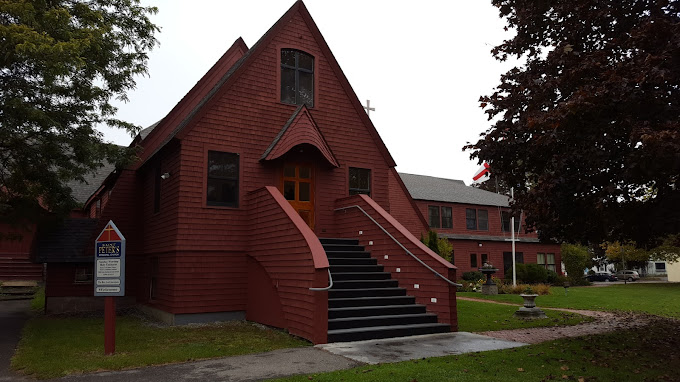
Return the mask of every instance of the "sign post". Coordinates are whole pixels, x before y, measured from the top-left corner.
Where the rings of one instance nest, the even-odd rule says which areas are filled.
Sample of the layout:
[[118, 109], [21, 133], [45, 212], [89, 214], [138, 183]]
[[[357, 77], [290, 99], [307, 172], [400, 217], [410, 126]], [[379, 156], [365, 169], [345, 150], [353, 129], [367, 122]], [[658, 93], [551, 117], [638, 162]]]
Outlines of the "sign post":
[[98, 237], [95, 242], [95, 261], [94, 296], [105, 297], [105, 355], [112, 355], [115, 351], [115, 320], [116, 316], [115, 305], [115, 297], [120, 296], [124, 296], [125, 288], [125, 247], [126, 241], [124, 237], [113, 222], [109, 221]]

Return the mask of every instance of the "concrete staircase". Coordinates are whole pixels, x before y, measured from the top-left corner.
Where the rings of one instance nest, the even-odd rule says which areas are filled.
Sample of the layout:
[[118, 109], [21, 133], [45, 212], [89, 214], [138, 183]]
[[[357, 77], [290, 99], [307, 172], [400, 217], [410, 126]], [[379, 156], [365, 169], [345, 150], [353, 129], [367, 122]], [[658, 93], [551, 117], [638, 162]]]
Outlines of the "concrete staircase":
[[328, 342], [342, 342], [397, 337], [426, 334], [449, 332], [451, 327], [447, 324], [437, 323], [437, 315], [426, 312], [426, 307], [415, 303], [415, 297], [406, 295], [406, 289], [398, 287], [398, 280], [393, 280], [390, 273], [384, 271], [383, 267], [354, 239], [320, 238], [329, 260], [331, 274], [334, 283], [333, 288], [329, 290], [328, 333]]

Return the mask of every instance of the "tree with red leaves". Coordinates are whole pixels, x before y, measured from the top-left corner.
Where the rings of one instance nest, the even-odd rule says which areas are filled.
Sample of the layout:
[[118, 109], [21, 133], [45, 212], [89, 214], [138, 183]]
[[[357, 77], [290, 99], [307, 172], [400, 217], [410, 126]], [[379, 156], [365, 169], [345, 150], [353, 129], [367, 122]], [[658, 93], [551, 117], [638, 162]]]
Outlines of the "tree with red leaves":
[[494, 57], [502, 62], [512, 56], [525, 60], [525, 64], [504, 74], [500, 83], [491, 95], [481, 97], [479, 102], [493, 124], [476, 143], [465, 146], [473, 158], [490, 163], [492, 176], [497, 176], [500, 182], [514, 187], [514, 208], [524, 210], [528, 229], [537, 229], [542, 237], [566, 241], [598, 244], [608, 240], [633, 240], [642, 246], [655, 246], [664, 237], [680, 231], [680, 0], [573, 0], [567, 1], [491, 0], [508, 24], [506, 29], [515, 30], [517, 35], [491, 50]]

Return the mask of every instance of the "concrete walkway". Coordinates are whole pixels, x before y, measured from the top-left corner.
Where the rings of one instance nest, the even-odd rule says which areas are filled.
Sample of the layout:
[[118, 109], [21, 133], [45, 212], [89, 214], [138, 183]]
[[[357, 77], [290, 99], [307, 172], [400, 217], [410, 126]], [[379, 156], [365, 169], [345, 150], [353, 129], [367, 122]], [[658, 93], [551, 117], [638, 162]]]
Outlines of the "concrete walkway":
[[450, 333], [365, 341], [327, 344], [306, 348], [284, 349], [266, 353], [231, 357], [186, 363], [143, 368], [124, 371], [106, 372], [62, 378], [58, 381], [88, 382], [124, 382], [134, 380], [154, 382], [183, 381], [258, 381], [300, 374], [316, 373], [347, 369], [366, 364], [386, 363], [472, 352], [502, 349], [527, 345], [522, 343], [501, 340], [489, 337], [464, 332]]
[[29, 317], [30, 305], [30, 300], [0, 300], [0, 381], [20, 381], [24, 379], [10, 370], [10, 361], [20, 337], [22, 328]]

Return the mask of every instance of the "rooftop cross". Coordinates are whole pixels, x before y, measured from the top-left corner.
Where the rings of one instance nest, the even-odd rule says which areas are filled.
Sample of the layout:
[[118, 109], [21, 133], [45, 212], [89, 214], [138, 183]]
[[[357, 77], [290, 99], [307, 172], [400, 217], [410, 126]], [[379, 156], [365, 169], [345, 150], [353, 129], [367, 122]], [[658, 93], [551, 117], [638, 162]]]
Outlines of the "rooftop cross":
[[370, 116], [370, 111], [375, 111], [375, 108], [371, 108], [370, 105], [370, 100], [367, 100], [367, 105], [363, 107], [366, 111], [368, 113], [366, 114]]

